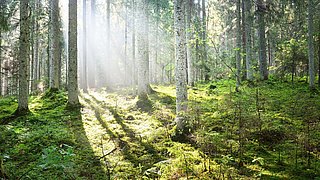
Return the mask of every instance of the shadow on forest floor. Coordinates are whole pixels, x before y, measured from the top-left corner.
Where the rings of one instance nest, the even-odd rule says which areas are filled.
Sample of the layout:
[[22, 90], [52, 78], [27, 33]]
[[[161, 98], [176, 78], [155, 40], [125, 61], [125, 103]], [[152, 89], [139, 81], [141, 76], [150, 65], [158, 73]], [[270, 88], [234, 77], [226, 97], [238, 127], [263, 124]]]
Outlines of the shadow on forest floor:
[[[75, 179], [79, 178], [88, 179], [93, 179], [106, 178], [107, 176], [92, 148], [86, 134], [84, 127], [82, 116], [80, 110], [69, 111], [65, 110], [66, 97], [65, 93], [59, 92], [49, 97], [32, 97], [29, 105], [32, 113], [22, 117], [16, 118], [6, 125], [0, 125], [0, 140], [1, 144], [0, 149], [0, 158], [4, 166], [0, 174], [10, 179]], [[11, 102], [11, 104], [7, 104], [6, 108], [12, 107], [16, 107], [16, 102]]]

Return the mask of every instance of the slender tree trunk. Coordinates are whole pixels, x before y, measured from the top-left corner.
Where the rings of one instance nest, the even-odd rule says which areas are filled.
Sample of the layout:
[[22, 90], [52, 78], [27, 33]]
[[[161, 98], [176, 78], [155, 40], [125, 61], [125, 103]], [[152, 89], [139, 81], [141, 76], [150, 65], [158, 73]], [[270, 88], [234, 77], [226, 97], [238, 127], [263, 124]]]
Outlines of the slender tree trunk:
[[125, 46], [124, 50], [125, 48], [124, 57], [124, 77], [125, 75], [124, 79], [124, 82], [127, 87], [129, 81], [128, 80], [128, 58], [127, 51], [128, 47], [127, 49], [128, 43], [128, 7], [127, 0], [124, 0], [125, 8], [125, 30], [124, 34], [125, 40], [125, 45], [123, 46]]
[[186, 39], [185, 22], [185, 17], [184, 12], [185, 12], [184, 8], [185, 4], [184, 0], [175, 0], [174, 3], [174, 23], [176, 43], [175, 45], [176, 47], [176, 58], [175, 56], [176, 62], [175, 72], [176, 82], [176, 112], [177, 116], [176, 120], [177, 126], [177, 130], [183, 133], [185, 128], [186, 123], [185, 120], [184, 115], [187, 111], [187, 84], [186, 63], [186, 51], [185, 53], [186, 48], [186, 44], [185, 37]]
[[39, 53], [39, 24], [38, 20], [40, 4], [39, 0], [36, 0], [35, 3], [35, 30], [34, 35], [35, 37], [33, 41], [35, 41], [34, 44], [34, 52], [33, 50], [34, 56], [34, 67], [33, 65], [34, 70], [32, 76], [33, 77], [32, 90], [37, 90], [38, 82], [39, 82], [38, 75]]
[[242, 63], [241, 70], [241, 79], [242, 81], [246, 80], [246, 54], [245, 56], [246, 50], [246, 29], [245, 22], [246, 18], [245, 13], [245, 5], [244, 1], [246, 0], [241, 0], [241, 27], [242, 39], [241, 58]]
[[149, 62], [148, 41], [148, 23], [147, 25], [148, 20], [147, 13], [148, 13], [147, 9], [148, 7], [147, 0], [141, 0], [139, 1], [138, 2], [138, 7], [141, 11], [139, 14], [138, 20], [139, 24], [138, 26], [139, 30], [137, 35], [138, 45], [138, 94], [141, 98], [145, 98], [150, 91], [151, 89], [149, 83]]
[[69, 61], [68, 66], [69, 64], [68, 71], [69, 71], [68, 76], [68, 107], [72, 108], [79, 107], [80, 103], [79, 104], [78, 93], [78, 88], [77, 67], [77, 0], [69, 0], [69, 25], [68, 36], [69, 34], [68, 43], [68, 59]]
[[236, 43], [236, 91], [239, 91], [241, 76], [241, 54], [240, 56], [241, 50], [241, 13], [240, 8], [241, 10], [241, 4], [240, 0], [237, 0], [236, 5], [237, 19], [236, 26], [237, 30]]
[[111, 71], [110, 65], [112, 65], [112, 61], [111, 44], [111, 0], [107, 0], [107, 10], [106, 14], [107, 18], [107, 52], [108, 56], [106, 64], [107, 65], [106, 70], [106, 78], [107, 84], [111, 84], [111, 75], [110, 71]]
[[[0, 28], [0, 98], [3, 94], [2, 91], [3, 87], [2, 76], [2, 31], [1, 31], [2, 29]], [[3, 15], [1, 14], [0, 14], [1, 17]]]
[[91, 56], [90, 59], [91, 62], [88, 65], [88, 84], [89, 88], [95, 88], [96, 86], [96, 77], [94, 72], [96, 72], [96, 68], [95, 66], [96, 62], [95, 55], [95, 49], [96, 48], [92, 47], [95, 42], [94, 41], [94, 34], [93, 36], [95, 29], [95, 12], [96, 0], [91, 0], [91, 6], [90, 23], [88, 43], [90, 44], [89, 47], [89, 52]]
[[246, 77], [248, 81], [252, 81], [253, 80], [252, 63], [252, 46], [251, 37], [252, 23], [251, 6], [251, 0], [244, 0], [245, 6], [245, 17], [246, 19], [245, 24], [246, 42]]
[[210, 70], [207, 64], [208, 63], [207, 50], [207, 24], [206, 7], [206, 3], [205, 5], [206, 0], [202, 0], [202, 32], [203, 50], [203, 58], [202, 56], [204, 63], [203, 62], [204, 68], [204, 80], [207, 81], [210, 79], [210, 74], [209, 76]]
[[315, 67], [314, 62], [314, 50], [313, 33], [314, 35], [313, 28], [313, 12], [314, 14], [313, 5], [313, 0], [308, 0], [308, 47], [309, 65], [309, 78], [310, 76], [309, 85], [311, 89], [312, 87], [312, 90], [315, 86], [315, 82], [314, 67]]
[[[319, 30], [318, 33], [318, 86], [320, 86], [320, 32]], [[320, 31], [320, 23], [317, 25], [319, 25], [319, 29]]]
[[[155, 51], [155, 60], [154, 65], [155, 63], [154, 72], [155, 70], [154, 75], [154, 83], [158, 84], [158, 64], [161, 64], [159, 63], [158, 62], [158, 58], [159, 60], [158, 56], [159, 52], [158, 53], [159, 34], [159, 18], [157, 18], [156, 21], [156, 26], [155, 39], [156, 43], [155, 41], [156, 46]], [[156, 7], [156, 14], [160, 14], [159, 2], [157, 2]]]
[[29, 9], [29, 0], [20, 0], [20, 37], [19, 41], [20, 45], [19, 48], [19, 86], [18, 103], [18, 107], [16, 113], [17, 115], [21, 115], [25, 114], [29, 112], [28, 103], [28, 68], [30, 39], [29, 20], [30, 22]]
[[133, 62], [132, 69], [133, 74], [132, 85], [135, 87], [137, 84], [137, 79], [136, 56], [136, 35], [135, 18], [136, 18], [135, 13], [135, 2], [136, 1], [132, 0], [132, 64]]
[[258, 16], [258, 24], [259, 42], [259, 62], [260, 76], [262, 80], [267, 80], [268, 78], [267, 62], [266, 55], [266, 46], [265, 27], [265, 14], [266, 8], [264, 3], [263, 0], [257, 0], [257, 4], [258, 8], [257, 12]]
[[87, 28], [87, 19], [86, 12], [87, 7], [86, 0], [83, 0], [83, 45], [82, 49], [83, 51], [83, 83], [83, 89], [84, 93], [88, 93], [88, 88], [87, 71]]
[[[3, 86], [2, 67], [2, 29], [0, 26], [0, 97], [4, 94], [2, 92]], [[3, 6], [4, 2], [0, 2], [0, 21], [3, 22], [4, 15], [3, 14]]]
[[187, 66], [188, 72], [187, 70], [188, 83], [190, 86], [194, 86], [193, 71], [193, 62], [192, 58], [191, 39], [192, 34], [191, 29], [191, 21], [192, 15], [191, 17], [192, 12], [192, 8], [193, 0], [188, 0], [188, 1], [186, 4], [186, 11], [187, 15], [186, 20], [186, 30], [187, 48]]
[[59, 30], [60, 29], [59, 22], [59, 0], [50, 0], [51, 8], [51, 21], [50, 26], [51, 30], [50, 35], [51, 33], [51, 48], [50, 67], [50, 87], [52, 90], [56, 90], [60, 88], [60, 86], [59, 81], [60, 83], [59, 74], [59, 69], [62, 67], [59, 67], [59, 62], [60, 58], [59, 47], [60, 40], [59, 35], [60, 35]]
[[32, 89], [34, 82], [33, 76], [34, 70], [35, 58], [34, 58], [35, 34], [35, 22], [36, 12], [35, 14], [36, 9], [35, 2], [33, 2], [29, 5], [31, 6], [30, 10], [32, 15], [31, 18], [31, 25], [30, 30], [31, 28], [30, 34], [31, 32], [30, 41], [30, 51], [31, 59], [29, 61], [29, 75], [30, 79], [27, 81], [31, 82], [28, 84], [28, 88], [29, 92], [33, 93], [33, 87]]

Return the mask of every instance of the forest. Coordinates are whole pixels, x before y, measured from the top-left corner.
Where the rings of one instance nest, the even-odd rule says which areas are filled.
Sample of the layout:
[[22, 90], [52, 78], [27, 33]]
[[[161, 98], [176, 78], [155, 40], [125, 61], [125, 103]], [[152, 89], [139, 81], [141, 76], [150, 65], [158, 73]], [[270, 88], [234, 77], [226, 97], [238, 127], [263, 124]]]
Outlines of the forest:
[[0, 180], [27, 179], [37, 180], [76, 179], [161, 179], [166, 180], [191, 179], [216, 180], [249, 179], [283, 179], [320, 180], [320, 0], [0, 0]]

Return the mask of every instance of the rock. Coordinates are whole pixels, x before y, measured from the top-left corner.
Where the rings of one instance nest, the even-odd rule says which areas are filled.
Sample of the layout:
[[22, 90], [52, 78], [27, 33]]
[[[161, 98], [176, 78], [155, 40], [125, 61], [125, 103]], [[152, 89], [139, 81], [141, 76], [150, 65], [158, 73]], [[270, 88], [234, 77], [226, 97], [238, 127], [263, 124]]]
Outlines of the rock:
[[135, 120], [134, 116], [133, 115], [129, 115], [124, 119], [129, 120]]

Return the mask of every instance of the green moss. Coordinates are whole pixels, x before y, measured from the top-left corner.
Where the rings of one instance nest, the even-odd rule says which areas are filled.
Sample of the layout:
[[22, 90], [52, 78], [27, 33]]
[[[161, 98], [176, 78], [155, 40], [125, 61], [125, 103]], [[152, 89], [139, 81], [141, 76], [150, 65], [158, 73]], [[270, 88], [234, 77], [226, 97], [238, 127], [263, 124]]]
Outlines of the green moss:
[[[17, 118], [5, 125], [0, 125], [0, 158], [4, 164], [5, 173], [12, 179], [24, 178], [37, 179], [153, 179], [221, 179], [229, 177], [233, 179], [287, 179], [291, 178], [300, 179], [315, 179], [320, 176], [316, 167], [320, 167], [319, 152], [319, 124], [320, 100], [317, 92], [309, 90], [305, 84], [301, 83], [292, 84], [280, 82], [274, 79], [252, 85], [244, 83], [239, 94], [234, 91], [234, 81], [230, 80], [199, 84], [195, 87], [189, 89], [188, 120], [190, 134], [184, 143], [172, 141], [172, 133], [176, 131], [173, 125], [175, 117], [175, 86], [153, 86], [156, 92], [150, 95], [143, 101], [139, 101], [129, 89], [109, 93], [105, 91], [81, 94], [80, 101], [82, 105], [81, 109], [70, 111], [65, 110], [67, 100], [66, 93], [62, 91], [48, 92], [38, 96], [30, 97], [29, 107], [32, 113], [26, 116]], [[17, 102], [14, 97], [0, 99], [0, 118], [6, 117], [16, 110]], [[303, 148], [307, 141], [310, 151], [310, 168], [307, 163], [307, 151]], [[239, 137], [244, 139], [240, 146]], [[239, 123], [243, 125], [240, 134]], [[244, 163], [240, 169], [239, 162]], [[213, 89], [210, 85], [217, 86]], [[141, 108], [136, 108], [139, 103]]]

